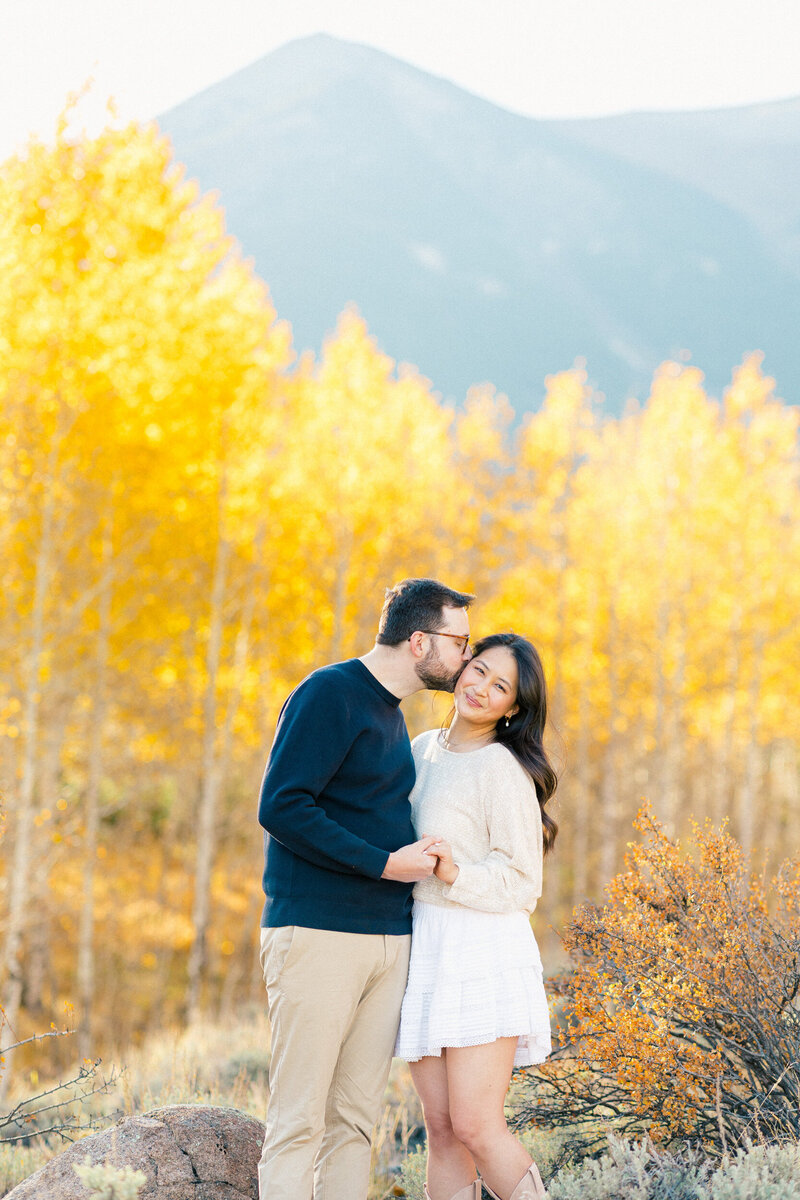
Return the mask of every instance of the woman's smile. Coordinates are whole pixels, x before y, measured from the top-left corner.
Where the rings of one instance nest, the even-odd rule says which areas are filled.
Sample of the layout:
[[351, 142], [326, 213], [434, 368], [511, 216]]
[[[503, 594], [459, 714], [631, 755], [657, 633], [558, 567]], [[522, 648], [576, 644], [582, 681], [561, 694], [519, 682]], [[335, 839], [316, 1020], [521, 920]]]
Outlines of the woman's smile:
[[455, 722], [451, 732], [457, 742], [462, 739], [465, 731], [457, 727], [459, 718], [476, 735], [485, 736], [492, 732], [497, 723], [508, 714], [516, 711], [516, 692], [518, 680], [518, 669], [513, 654], [504, 646], [492, 646], [466, 664], [456, 685], [454, 698], [456, 713]]

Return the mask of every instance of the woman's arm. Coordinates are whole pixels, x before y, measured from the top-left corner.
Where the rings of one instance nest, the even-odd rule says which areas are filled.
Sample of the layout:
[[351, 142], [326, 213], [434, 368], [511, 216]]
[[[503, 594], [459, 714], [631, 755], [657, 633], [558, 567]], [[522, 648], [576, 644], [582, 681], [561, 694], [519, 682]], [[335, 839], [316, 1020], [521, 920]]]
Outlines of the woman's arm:
[[486, 795], [486, 812], [490, 849], [484, 858], [476, 862], [454, 861], [450, 847], [445, 841], [430, 848], [441, 856], [434, 873], [444, 882], [443, 896], [450, 901], [486, 912], [505, 913], [533, 910], [542, 888], [542, 832], [540, 812], [533, 783], [515, 760], [509, 757], [498, 771], [492, 770], [493, 779], [479, 782]]

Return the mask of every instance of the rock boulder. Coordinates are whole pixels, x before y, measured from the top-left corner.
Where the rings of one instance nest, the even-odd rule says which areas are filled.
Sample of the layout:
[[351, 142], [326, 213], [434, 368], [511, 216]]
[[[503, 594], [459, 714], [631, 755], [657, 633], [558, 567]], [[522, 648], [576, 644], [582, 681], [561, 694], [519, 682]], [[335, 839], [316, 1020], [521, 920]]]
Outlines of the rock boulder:
[[193, 1105], [163, 1107], [138, 1116], [123, 1119], [114, 1126], [76, 1142], [7, 1194], [6, 1200], [86, 1200], [88, 1192], [73, 1168], [90, 1156], [92, 1163], [109, 1163], [118, 1167], [128, 1166], [143, 1171], [148, 1179], [140, 1193], [140, 1200], [258, 1200], [257, 1168], [264, 1134], [263, 1123], [234, 1108]]

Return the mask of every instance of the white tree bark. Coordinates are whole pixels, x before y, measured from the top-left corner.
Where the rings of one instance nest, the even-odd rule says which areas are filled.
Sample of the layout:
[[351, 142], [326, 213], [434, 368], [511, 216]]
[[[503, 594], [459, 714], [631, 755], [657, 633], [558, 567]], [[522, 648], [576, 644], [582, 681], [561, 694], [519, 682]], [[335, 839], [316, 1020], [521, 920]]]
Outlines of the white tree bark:
[[95, 663], [85, 816], [86, 823], [84, 844], [85, 862], [83, 902], [79, 919], [78, 940], [77, 988], [79, 1010], [78, 1035], [78, 1052], [82, 1058], [93, 1059], [92, 1016], [95, 987], [94, 920], [95, 905], [94, 888], [98, 842], [100, 790], [103, 766], [103, 734], [107, 710], [107, 680], [110, 638], [112, 594], [112, 577], [110, 570], [112, 551], [111, 517], [108, 517], [103, 537], [102, 572], [107, 581], [100, 595], [98, 628], [95, 646]]
[[754, 852], [756, 813], [762, 811], [763, 755], [759, 741], [759, 709], [765, 637], [759, 634], [754, 639], [752, 654], [753, 659], [748, 687], [748, 737], [745, 758], [745, 773], [738, 790], [738, 822], [739, 835], [745, 855], [749, 857]]
[[581, 681], [578, 705], [578, 729], [574, 751], [575, 758], [574, 784], [572, 790], [575, 805], [569, 816], [572, 832], [573, 858], [572, 887], [572, 903], [574, 908], [588, 899], [589, 881], [589, 831], [596, 826], [591, 817], [591, 741], [589, 695], [589, 682], [584, 676]]
[[618, 643], [619, 631], [615, 605], [617, 596], [612, 592], [610, 603], [608, 638], [609, 732], [601, 768], [600, 797], [602, 818], [598, 834], [600, 842], [600, 885], [604, 887], [619, 868], [618, 852], [620, 812], [620, 753], [619, 738], [614, 726], [620, 692], [618, 667], [615, 652]]
[[222, 529], [222, 516], [220, 512], [220, 526], [215, 559], [209, 619], [209, 633], [206, 651], [206, 685], [204, 699], [204, 731], [201, 788], [197, 837], [193, 915], [194, 938], [189, 958], [187, 1003], [190, 1020], [200, 1016], [203, 1005], [202, 991], [208, 962], [207, 943], [210, 908], [211, 875], [216, 839], [216, 815], [220, 782], [217, 720], [218, 706], [217, 697], [224, 625], [224, 605], [231, 546]]
[[[45, 603], [52, 572], [54, 515], [55, 511], [55, 470], [60, 447], [60, 438], [54, 438], [48, 459], [44, 488], [41, 528], [36, 558], [29, 647], [24, 672], [22, 777], [15, 806], [14, 851], [9, 881], [9, 909], [3, 960], [3, 976], [5, 983], [4, 1005], [6, 1020], [14, 1033], [23, 991], [22, 943], [30, 889], [31, 853], [41, 697], [41, 671], [45, 645]], [[6, 1055], [5, 1069], [0, 1080], [0, 1103], [5, 1096], [11, 1073], [10, 1055]]]

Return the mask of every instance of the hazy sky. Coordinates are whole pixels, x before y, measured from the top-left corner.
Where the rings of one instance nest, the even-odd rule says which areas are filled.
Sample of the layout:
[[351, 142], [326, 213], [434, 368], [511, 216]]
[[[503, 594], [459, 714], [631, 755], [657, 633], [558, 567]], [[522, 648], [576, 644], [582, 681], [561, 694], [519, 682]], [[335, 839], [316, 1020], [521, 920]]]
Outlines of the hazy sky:
[[33, 130], [48, 134], [68, 93], [94, 75], [95, 88], [82, 110], [91, 125], [113, 94], [123, 117], [149, 118], [292, 39], [321, 31], [376, 46], [513, 110], [536, 116], [584, 116], [631, 110], [716, 107], [800, 95], [800, 3], [796, 0], [334, 0], [83, 0], [0, 0], [0, 157], [8, 153]]

